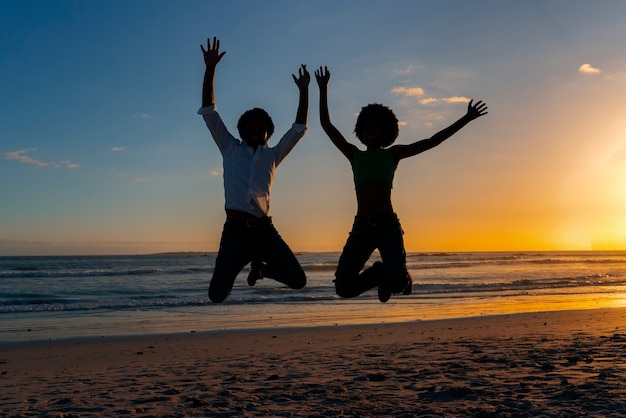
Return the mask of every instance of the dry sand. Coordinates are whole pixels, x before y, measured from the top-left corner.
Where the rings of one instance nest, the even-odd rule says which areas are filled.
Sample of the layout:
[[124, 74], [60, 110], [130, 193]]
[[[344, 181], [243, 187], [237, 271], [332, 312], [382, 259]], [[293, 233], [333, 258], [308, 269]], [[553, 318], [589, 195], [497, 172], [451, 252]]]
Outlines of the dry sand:
[[396, 324], [243, 331], [92, 339], [53, 342], [0, 344], [0, 416], [422, 416], [534, 417], [539, 416], [626, 416], [626, 308], [549, 312]]

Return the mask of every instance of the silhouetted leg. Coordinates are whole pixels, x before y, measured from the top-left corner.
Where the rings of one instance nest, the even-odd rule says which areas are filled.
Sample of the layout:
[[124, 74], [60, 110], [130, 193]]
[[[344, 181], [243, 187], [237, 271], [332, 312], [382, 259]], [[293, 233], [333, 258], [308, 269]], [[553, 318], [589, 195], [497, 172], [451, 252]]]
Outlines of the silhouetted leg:
[[409, 284], [410, 278], [406, 265], [406, 254], [403, 239], [403, 232], [399, 223], [386, 226], [381, 232], [379, 244], [378, 246], [384, 267], [384, 276], [383, 285], [390, 293], [400, 293], [404, 291]]
[[335, 286], [337, 295], [344, 298], [350, 298], [355, 297], [371, 289], [375, 288], [382, 279], [382, 269], [380, 263], [376, 263], [361, 273], [361, 270], [371, 255], [375, 248], [372, 242], [372, 235], [367, 225], [360, 225], [355, 223], [344, 247], [338, 263], [338, 267], [335, 274]]
[[222, 302], [227, 298], [231, 291], [236, 277], [243, 268], [250, 260], [251, 254], [249, 241], [246, 236], [245, 226], [241, 225], [225, 223], [220, 242], [220, 248], [216, 259], [214, 271], [210, 284], [208, 293], [211, 301], [218, 303]]
[[293, 289], [301, 289], [305, 287], [306, 283], [306, 275], [295, 255], [279, 234], [271, 222], [263, 226], [262, 247], [261, 245], [262, 259], [265, 263], [262, 267], [262, 276], [270, 278], [286, 285]]
[[258, 280], [263, 279], [263, 271], [262, 252], [264, 228], [257, 227], [249, 229], [249, 230], [252, 241], [252, 259], [250, 263], [250, 271], [247, 280], [248, 286], [254, 286]]

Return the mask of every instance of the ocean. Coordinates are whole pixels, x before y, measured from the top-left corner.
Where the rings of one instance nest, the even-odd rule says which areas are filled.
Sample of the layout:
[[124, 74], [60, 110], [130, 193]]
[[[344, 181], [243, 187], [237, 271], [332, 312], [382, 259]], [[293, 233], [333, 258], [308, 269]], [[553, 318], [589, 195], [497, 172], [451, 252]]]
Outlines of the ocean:
[[[208, 301], [207, 292], [215, 260], [215, 253], [184, 253], [125, 256], [86, 256], [0, 257], [0, 342], [51, 340], [77, 337], [199, 332], [220, 330], [400, 322], [525, 312], [543, 312], [555, 310], [626, 306], [626, 251], [596, 251], [592, 252], [541, 252], [407, 253], [407, 264], [415, 285], [411, 296], [394, 295], [386, 305], [379, 302], [375, 290], [353, 299], [339, 299], [334, 292], [333, 280], [339, 253], [301, 253], [297, 255], [307, 274], [307, 287], [300, 291], [290, 290], [267, 278], [250, 287], [246, 284], [247, 266], [240, 274], [228, 299], [220, 305]], [[375, 253], [369, 264], [379, 258]]]

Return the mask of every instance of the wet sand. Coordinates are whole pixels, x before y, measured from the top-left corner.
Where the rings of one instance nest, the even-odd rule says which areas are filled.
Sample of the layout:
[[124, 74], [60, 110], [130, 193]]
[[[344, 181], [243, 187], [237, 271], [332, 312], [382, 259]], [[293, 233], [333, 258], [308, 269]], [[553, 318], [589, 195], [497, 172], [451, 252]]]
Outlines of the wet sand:
[[386, 324], [272, 329], [77, 339], [42, 342], [0, 343], [0, 415], [5, 416], [417, 416], [494, 416], [502, 417], [545, 416], [622, 416], [626, 410], [626, 308], [546, 312]]

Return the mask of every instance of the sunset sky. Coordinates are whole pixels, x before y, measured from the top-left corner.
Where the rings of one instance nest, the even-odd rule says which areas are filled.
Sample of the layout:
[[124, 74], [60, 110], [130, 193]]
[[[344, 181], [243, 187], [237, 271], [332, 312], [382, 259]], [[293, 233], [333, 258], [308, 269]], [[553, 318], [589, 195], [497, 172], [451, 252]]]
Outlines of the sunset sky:
[[329, 95], [331, 118], [347, 139], [361, 147], [353, 132], [357, 113], [369, 102], [390, 105], [401, 122], [398, 144], [429, 137], [465, 114], [467, 98], [485, 100], [490, 114], [471, 123], [443, 145], [399, 164], [392, 199], [404, 229], [407, 251], [571, 250], [626, 249], [626, 2], [622, 1], [363, 1], [193, 1], [123, 0], [53, 1], [8, 0], [0, 4], [0, 255], [113, 254], [217, 250], [225, 215], [220, 153], [197, 111], [200, 104], [204, 66], [199, 45], [217, 35], [226, 54], [217, 68], [216, 101], [227, 126], [235, 134], [238, 116], [250, 107], [265, 107], [277, 125], [271, 146], [295, 120], [298, 92], [291, 76], [304, 63], [311, 71], [309, 131], [278, 169], [272, 193], [272, 213], [276, 227], [294, 251], [341, 251], [357, 207], [349, 164], [320, 129], [314, 68], [327, 64], [331, 72]]

